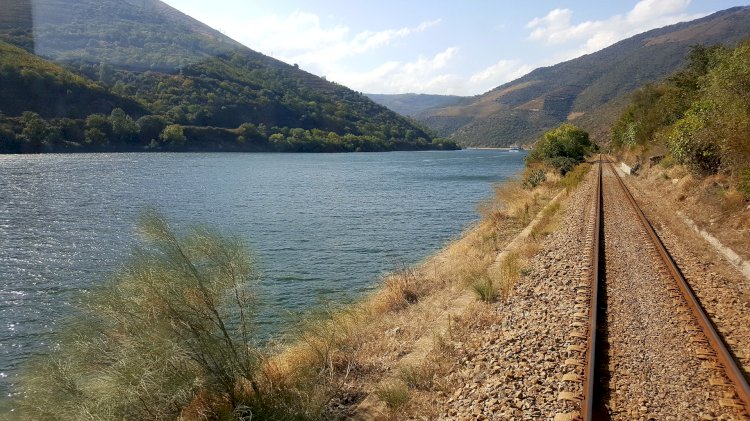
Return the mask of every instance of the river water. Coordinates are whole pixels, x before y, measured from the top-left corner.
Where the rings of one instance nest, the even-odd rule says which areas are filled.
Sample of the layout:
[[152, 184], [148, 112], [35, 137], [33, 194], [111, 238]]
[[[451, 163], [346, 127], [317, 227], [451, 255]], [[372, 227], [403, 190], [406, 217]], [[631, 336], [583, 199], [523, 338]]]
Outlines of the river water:
[[136, 243], [134, 225], [146, 205], [158, 208], [177, 228], [192, 224], [207, 224], [225, 233], [240, 235], [253, 250], [261, 273], [259, 326], [266, 335], [280, 332], [293, 318], [288, 315], [322, 303], [351, 301], [377, 286], [380, 275], [401, 265], [415, 263], [431, 254], [477, 219], [476, 204], [491, 194], [493, 184], [516, 174], [523, 168], [523, 153], [492, 150], [331, 154], [97, 154], [14, 156], [0, 156], [0, 397], [11, 393], [21, 365], [30, 356], [48, 351], [55, 333], [81, 291], [105, 279]]

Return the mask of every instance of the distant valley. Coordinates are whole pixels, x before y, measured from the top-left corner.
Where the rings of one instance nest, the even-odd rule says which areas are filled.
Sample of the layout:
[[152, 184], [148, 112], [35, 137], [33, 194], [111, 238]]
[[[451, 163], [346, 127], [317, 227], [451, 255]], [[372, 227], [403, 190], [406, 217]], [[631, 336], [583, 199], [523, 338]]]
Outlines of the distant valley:
[[365, 94], [375, 102], [384, 106], [404, 116], [414, 117], [434, 108], [442, 108], [469, 104], [473, 98], [453, 95], [443, 95], [421, 94], [408, 93], [406, 94]]

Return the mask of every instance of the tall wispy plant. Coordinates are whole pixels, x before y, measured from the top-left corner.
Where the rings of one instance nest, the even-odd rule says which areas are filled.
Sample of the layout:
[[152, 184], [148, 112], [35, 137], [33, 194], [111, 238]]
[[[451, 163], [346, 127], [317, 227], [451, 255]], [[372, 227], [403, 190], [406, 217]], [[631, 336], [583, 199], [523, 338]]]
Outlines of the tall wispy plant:
[[228, 412], [239, 407], [258, 408], [264, 406], [262, 388], [256, 378], [263, 356], [254, 340], [255, 301], [253, 287], [257, 278], [253, 260], [240, 240], [217, 235], [204, 228], [194, 228], [181, 236], [172, 231], [163, 217], [154, 211], [146, 211], [138, 226], [143, 241], [107, 284], [84, 297], [80, 313], [61, 334], [59, 349], [30, 367], [22, 383], [23, 394], [17, 401], [17, 417], [31, 419], [173, 419], [192, 409], [198, 418], [217, 416], [206, 412], [223, 406]]

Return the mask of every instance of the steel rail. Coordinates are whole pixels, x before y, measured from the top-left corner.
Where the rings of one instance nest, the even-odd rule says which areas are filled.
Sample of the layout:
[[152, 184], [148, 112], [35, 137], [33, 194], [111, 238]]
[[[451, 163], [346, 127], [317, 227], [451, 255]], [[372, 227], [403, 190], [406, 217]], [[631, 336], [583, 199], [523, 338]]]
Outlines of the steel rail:
[[727, 376], [735, 386], [736, 393], [746, 412], [750, 415], [750, 385], [718, 332], [697, 298], [693, 290], [684, 277], [682, 273], [632, 195], [610, 161], [609, 166], [619, 183], [651, 240], [669, 272], [677, 284], [694, 317], [700, 326], [716, 356], [720, 363], [724, 368]]
[[599, 269], [601, 232], [603, 220], [602, 168], [603, 164], [602, 155], [599, 155], [599, 159], [595, 191], [595, 217], [592, 250], [592, 267], [590, 285], [590, 293], [589, 320], [586, 357], [584, 369], [583, 392], [583, 399], [581, 403], [581, 418], [585, 421], [595, 419], [594, 413], [595, 389], [596, 379], [594, 378], [596, 359], [597, 330], [599, 315], [598, 307], [599, 284], [602, 279]]

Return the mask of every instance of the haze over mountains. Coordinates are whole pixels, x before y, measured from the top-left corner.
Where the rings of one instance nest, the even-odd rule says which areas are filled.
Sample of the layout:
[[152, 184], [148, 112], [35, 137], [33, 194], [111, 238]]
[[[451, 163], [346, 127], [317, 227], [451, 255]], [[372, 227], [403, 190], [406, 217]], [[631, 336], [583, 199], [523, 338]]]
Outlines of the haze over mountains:
[[415, 113], [420, 106], [414, 102], [420, 97], [411, 97], [412, 101], [407, 109], [398, 103], [403, 96], [370, 96], [375, 100], [407, 115], [414, 115], [418, 121], [465, 146], [503, 146], [532, 142], [545, 131], [566, 121], [570, 121], [590, 131], [594, 140], [607, 141], [609, 128], [626, 102], [628, 94], [646, 83], [658, 81], [675, 71], [683, 64], [691, 46], [697, 44], [712, 45], [717, 44], [732, 45], [750, 35], [750, 7], [736, 7], [700, 19], [649, 31], [619, 42], [603, 50], [552, 66], [539, 68], [520, 78], [500, 86], [482, 95], [463, 99], [455, 99], [458, 103], [454, 105], [448, 104], [435, 108], [427, 101], [420, 102], [423, 110]]
[[[147, 115], [160, 125], [176, 124], [184, 128], [188, 143], [172, 146], [190, 150], [266, 150], [311, 151], [379, 150], [443, 148], [448, 143], [432, 144], [433, 136], [411, 121], [376, 103], [359, 93], [252, 50], [158, 0], [4, 0], [0, 22], [0, 46], [3, 50], [0, 65], [4, 78], [0, 91], [0, 110], [4, 114], [0, 126], [4, 134], [0, 139], [16, 142], [18, 147], [29, 151], [94, 149], [100, 148], [138, 150], [151, 145], [157, 148], [168, 148], [167, 144], [159, 143], [159, 131], [119, 139], [101, 127], [85, 123], [92, 113], [108, 114], [115, 108], [122, 108], [133, 121]], [[30, 117], [19, 121], [22, 111], [31, 111], [50, 121], [46, 130], [36, 130], [38, 139], [31, 139], [32, 131], [22, 132], [30, 123]], [[74, 119], [64, 123], [76, 136], [72, 140], [54, 133], [60, 126], [58, 118]], [[85, 136], [92, 129], [100, 130], [102, 136]], [[45, 106], [48, 101], [58, 105]]]
[[381, 104], [398, 113], [405, 116], [414, 117], [431, 108], [439, 108], [467, 104], [471, 102], [471, 97], [458, 96], [452, 95], [444, 95], [422, 94], [408, 93], [406, 94], [365, 94], [371, 99], [377, 103]]

